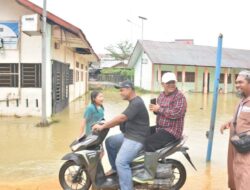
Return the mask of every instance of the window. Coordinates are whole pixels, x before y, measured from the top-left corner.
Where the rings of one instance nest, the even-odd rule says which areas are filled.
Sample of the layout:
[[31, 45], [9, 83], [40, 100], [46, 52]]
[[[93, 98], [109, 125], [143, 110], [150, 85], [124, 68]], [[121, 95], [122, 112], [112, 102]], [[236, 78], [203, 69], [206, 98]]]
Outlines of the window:
[[185, 82], [195, 82], [195, 72], [186, 72], [185, 75]]
[[[224, 83], [224, 80], [225, 74], [221, 73], [220, 76], [220, 80], [219, 81], [220, 83]], [[227, 81], [228, 84], [231, 84], [232, 83], [232, 79], [231, 76], [232, 78], [231, 74], [228, 74]]]
[[230, 74], [228, 74], [228, 84], [231, 84], [232, 82], [232, 75]]
[[161, 71], [161, 77], [162, 77], [164, 73], [170, 72], [172, 71]]
[[21, 67], [21, 86], [24, 87], [31, 87], [40, 88], [41, 86], [41, 64], [22, 64]]
[[237, 79], [238, 75], [239, 74], [235, 74], [235, 81]]
[[84, 72], [81, 72], [81, 81], [83, 81]]
[[76, 67], [79, 68], [79, 62], [76, 62]]
[[0, 64], [0, 87], [18, 87], [18, 64]]
[[73, 69], [69, 69], [69, 71], [68, 75], [65, 76], [68, 77], [68, 84], [73, 84]]
[[81, 68], [83, 71], [84, 67], [83, 64], [81, 64]]
[[220, 75], [219, 83], [224, 83], [224, 74], [222, 72]]
[[178, 82], [182, 82], [182, 72], [178, 71], [180, 72], [177, 72], [177, 80]]
[[79, 80], [79, 71], [76, 71], [76, 82], [80, 81]]

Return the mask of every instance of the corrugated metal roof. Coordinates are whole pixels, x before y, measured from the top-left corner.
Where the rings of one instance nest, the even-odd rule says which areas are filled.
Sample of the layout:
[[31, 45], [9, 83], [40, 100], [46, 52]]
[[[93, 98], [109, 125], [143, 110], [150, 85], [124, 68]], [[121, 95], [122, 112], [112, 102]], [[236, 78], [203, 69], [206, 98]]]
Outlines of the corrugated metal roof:
[[[177, 43], [165, 42], [152, 41], [144, 40], [143, 43], [144, 50], [150, 59], [154, 64], [163, 64], [180, 65], [203, 66], [210, 66], [214, 67], [216, 64], [216, 52], [217, 48], [215, 47], [204, 46], [194, 45], [181, 44]], [[237, 68], [250, 68], [250, 50], [231, 49], [223, 48], [222, 53], [222, 67]], [[142, 41], [138, 41], [134, 50], [133, 54], [141, 52]], [[131, 66], [135, 64], [131, 62], [136, 61], [135, 55], [132, 55], [129, 64]]]
[[[77, 35], [83, 40], [87, 42], [92, 52], [96, 58], [98, 60], [100, 59], [94, 51], [91, 45], [87, 39], [85, 35], [80, 28], [77, 27], [64, 20], [48, 11], [47, 12], [47, 19], [64, 28], [73, 33]], [[43, 10], [42, 8], [27, 0], [16, 0], [16, 2], [17, 2], [23, 6], [27, 8], [40, 15], [42, 15]]]

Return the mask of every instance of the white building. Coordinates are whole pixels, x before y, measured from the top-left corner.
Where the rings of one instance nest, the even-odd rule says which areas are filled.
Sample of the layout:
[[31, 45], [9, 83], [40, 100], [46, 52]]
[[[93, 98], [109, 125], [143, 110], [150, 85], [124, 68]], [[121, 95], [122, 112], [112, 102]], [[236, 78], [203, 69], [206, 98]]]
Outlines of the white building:
[[[183, 91], [208, 93], [213, 92], [215, 76], [216, 56], [217, 47], [194, 45], [193, 44], [192, 40], [176, 40], [176, 42], [165, 42], [145, 40], [141, 41], [138, 41], [129, 60], [128, 67], [134, 68], [134, 82], [136, 86], [149, 91], [162, 91], [161, 80], [162, 75], [166, 72], [174, 72], [177, 77], [177, 85], [179, 89]], [[250, 68], [250, 51], [246, 50], [223, 48], [222, 52], [221, 69], [219, 85], [220, 91], [225, 93], [235, 92], [235, 80], [239, 71]]]
[[69, 102], [84, 94], [88, 89], [88, 67], [90, 63], [99, 61], [98, 58], [84, 34], [79, 28], [48, 12], [47, 13], [47, 44], [46, 73], [46, 81], [42, 81], [41, 76], [42, 51], [41, 20], [42, 8], [26, 0], [0, 0], [1, 9], [0, 14], [0, 115], [26, 115], [41, 116], [42, 105], [41, 98], [41, 90], [42, 82], [46, 82], [47, 112], [47, 117], [61, 110], [67, 106]]

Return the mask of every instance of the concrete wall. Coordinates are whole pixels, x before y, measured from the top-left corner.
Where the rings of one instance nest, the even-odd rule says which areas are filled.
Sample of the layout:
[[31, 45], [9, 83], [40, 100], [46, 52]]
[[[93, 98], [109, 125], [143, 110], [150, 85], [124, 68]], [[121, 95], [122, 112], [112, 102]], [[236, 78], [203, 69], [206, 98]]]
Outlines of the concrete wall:
[[143, 57], [144, 63], [142, 65], [142, 88], [146, 90], [151, 90], [152, 76], [152, 62], [151, 62], [146, 54], [145, 53]]
[[[65, 36], [62, 42], [58, 39], [58, 30], [55, 30], [55, 27], [47, 24], [47, 56], [46, 60], [47, 64], [46, 69], [47, 76], [46, 77], [47, 117], [51, 116], [52, 112], [52, 60], [56, 60], [61, 62], [70, 64], [70, 69], [74, 69], [74, 80], [72, 85], [70, 85], [69, 92], [69, 100], [71, 101], [84, 94], [88, 89], [88, 64], [90, 60], [89, 56], [80, 55], [74, 52], [74, 48], [70, 47], [70, 44], [65, 41]], [[28, 115], [41, 116], [41, 88], [6, 88], [0, 87], [0, 114], [5, 115]], [[20, 33], [20, 38], [19, 42], [20, 46], [20, 51], [18, 48], [13, 50], [5, 50], [0, 53], [0, 64], [3, 63], [42, 63], [42, 39], [41, 34], [36, 36], [29, 36], [21, 32]], [[18, 21], [21, 25], [21, 17], [24, 15], [34, 14], [34, 13], [20, 5], [14, 0], [0, 0], [1, 9], [0, 14], [0, 21]], [[13, 99], [19, 99], [19, 107], [16, 106], [16, 100], [10, 101], [7, 108], [6, 97]], [[83, 80], [81, 80], [81, 74], [80, 74], [78, 83], [76, 80], [76, 71], [83, 73]], [[60, 47], [55, 49], [55, 42], [60, 41]], [[36, 98], [38, 101], [38, 107], [34, 107], [34, 101], [36, 104]], [[80, 67], [76, 69], [76, 62], [79, 62]], [[27, 98], [30, 103], [28, 107], [26, 105]], [[71, 37], [76, 37], [72, 34], [67, 34]], [[83, 70], [80, 66], [83, 65]], [[64, 34], [68, 32], [63, 31]], [[19, 58], [19, 51], [21, 56]]]
[[[0, 115], [26, 115], [41, 116], [41, 88], [10, 88], [0, 87]], [[42, 52], [41, 43], [41, 35], [35, 36], [29, 36], [21, 32], [20, 31], [19, 43], [20, 49], [6, 50], [2, 51], [0, 55], [0, 63], [33, 63], [41, 63], [41, 50]], [[21, 17], [24, 15], [32, 14], [34, 13], [16, 3], [16, 0], [0, 0], [1, 7], [0, 16], [0, 21], [15, 21], [19, 22], [19, 27], [21, 27]], [[47, 65], [48, 63], [47, 70], [48, 76], [46, 77], [47, 83], [47, 115], [50, 116], [51, 114], [51, 75], [50, 54], [51, 28], [48, 24], [47, 31], [47, 42], [50, 44], [47, 48]], [[9, 103], [5, 100], [8, 98], [9, 99]]]
[[[41, 116], [41, 109], [42, 111], [41, 102], [41, 89], [39, 88], [22, 88], [21, 91], [21, 98], [19, 99], [12, 99], [13, 95], [13, 93], [17, 93], [15, 88], [1, 88], [1, 93], [2, 91], [9, 94], [8, 97], [10, 99], [9, 101], [9, 105], [7, 105], [8, 103], [7, 101], [1, 101], [0, 104], [0, 115], [7, 115], [12, 116], [10, 115], [27, 116]], [[38, 107], [37, 105], [38, 102]]]
[[142, 55], [140, 55], [135, 66], [134, 81], [134, 85], [137, 87], [139, 87], [146, 90], [151, 90], [152, 76], [152, 63], [149, 58], [145, 53], [143, 56], [143, 64], [141, 64], [142, 62]]
[[140, 87], [141, 85], [141, 81], [140, 83], [141, 79], [141, 58], [139, 57], [135, 64], [134, 73], [134, 84], [136, 87]]
[[[60, 28], [58, 26], [54, 26], [52, 32], [52, 59], [64, 63], [69, 64], [71, 69], [73, 70], [73, 82], [74, 83], [69, 86], [69, 101], [72, 101], [80, 96], [84, 95], [88, 90], [88, 65], [90, 61], [89, 57], [85, 55], [81, 55], [74, 52], [74, 48], [70, 46], [72, 42], [69, 42], [68, 38], [73, 39], [77, 39], [77, 36], [74, 35], [66, 31], [64, 31]], [[59, 44], [59, 48], [55, 49], [55, 43]], [[77, 73], [79, 73], [79, 81], [75, 80], [77, 79]], [[76, 65], [77, 61], [79, 63], [79, 67], [78, 69]], [[83, 80], [81, 80], [81, 73], [83, 73]]]

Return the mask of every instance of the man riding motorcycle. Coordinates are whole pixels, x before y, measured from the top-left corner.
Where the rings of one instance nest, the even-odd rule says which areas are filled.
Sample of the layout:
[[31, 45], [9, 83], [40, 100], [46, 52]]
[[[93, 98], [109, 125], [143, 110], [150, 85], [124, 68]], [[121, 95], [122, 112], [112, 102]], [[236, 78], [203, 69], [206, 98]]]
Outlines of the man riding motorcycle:
[[120, 94], [124, 100], [130, 101], [128, 106], [123, 113], [115, 117], [111, 120], [106, 122], [102, 125], [97, 124], [93, 126], [92, 131], [100, 131], [107, 128], [111, 128], [116, 126], [125, 122], [123, 133], [109, 137], [106, 144], [107, 151], [109, 156], [109, 160], [113, 170], [117, 170], [119, 178], [119, 182], [121, 190], [133, 190], [132, 174], [130, 164], [132, 161], [144, 147], [144, 142], [149, 133], [149, 117], [148, 112], [145, 105], [143, 101], [140, 97], [136, 95], [135, 90], [133, 84], [129, 81], [125, 81], [120, 83], [120, 85], [114, 86], [120, 90]]

